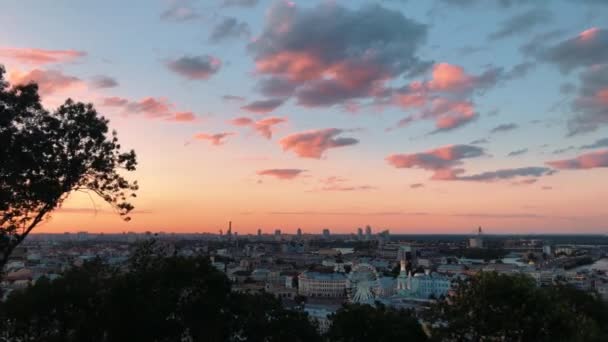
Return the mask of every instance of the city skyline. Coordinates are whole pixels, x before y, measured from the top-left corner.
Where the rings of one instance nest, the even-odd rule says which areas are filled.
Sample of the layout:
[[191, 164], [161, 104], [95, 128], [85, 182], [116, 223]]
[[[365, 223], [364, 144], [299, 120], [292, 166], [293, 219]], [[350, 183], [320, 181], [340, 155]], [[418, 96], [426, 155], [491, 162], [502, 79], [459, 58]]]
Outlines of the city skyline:
[[608, 166], [608, 63], [608, 28], [600, 18], [608, 16], [608, 5], [593, 0], [519, 1], [288, 1], [254, 0], [177, 1], [135, 1], [131, 8], [117, 1], [83, 4], [66, 1], [36, 3], [37, 12], [30, 11], [29, 1], [7, 1], [0, 16], [8, 35], [0, 36], [0, 59], [11, 83], [37, 81], [46, 107], [54, 108], [68, 98], [92, 103], [118, 133], [122, 145], [137, 152], [139, 166], [132, 176], [141, 186], [130, 223], [124, 222], [99, 198], [76, 192], [35, 233], [152, 231], [217, 233], [232, 219], [239, 234], [255, 234], [260, 227], [267, 235], [280, 228], [283, 233], [320, 233], [326, 227], [333, 233], [353, 233], [369, 224], [378, 232], [388, 228], [392, 234], [440, 233], [469, 234], [481, 225], [487, 234], [608, 233], [606, 170]]

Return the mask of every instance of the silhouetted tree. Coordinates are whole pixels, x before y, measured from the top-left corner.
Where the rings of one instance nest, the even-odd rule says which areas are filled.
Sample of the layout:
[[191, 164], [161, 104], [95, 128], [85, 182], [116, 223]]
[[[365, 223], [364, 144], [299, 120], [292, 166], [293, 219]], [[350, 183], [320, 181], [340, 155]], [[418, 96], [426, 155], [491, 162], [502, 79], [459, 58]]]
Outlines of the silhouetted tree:
[[51, 281], [43, 278], [27, 289], [11, 293], [6, 302], [0, 302], [0, 341], [89, 341], [93, 342], [170, 341], [288, 341], [320, 341], [320, 335], [304, 313], [285, 310], [277, 299], [267, 294], [254, 295], [233, 293], [225, 275], [214, 268], [206, 258], [200, 257], [159, 256], [163, 252], [153, 243], [143, 243], [128, 264], [128, 271], [120, 271], [97, 261], [85, 263], [83, 267], [71, 269], [61, 278]]
[[437, 304], [432, 310], [433, 319], [435, 327], [433, 334], [439, 341], [603, 341], [608, 340], [607, 332], [608, 312], [605, 304], [593, 295], [571, 288], [556, 287], [542, 288], [537, 287], [532, 278], [525, 275], [503, 275], [492, 272], [483, 272], [457, 287], [453, 295]]
[[376, 308], [369, 305], [353, 304], [342, 306], [331, 318], [331, 325], [326, 337], [331, 341], [341, 342], [376, 341], [427, 341], [428, 339], [421, 326], [411, 312], [404, 310], [399, 310], [389, 309], [378, 303]]
[[321, 337], [318, 332], [316, 326], [310, 321], [305, 313], [297, 311], [288, 310], [283, 308], [279, 300], [268, 294], [233, 294], [231, 300], [231, 311], [236, 318], [232, 327], [232, 333], [231, 340], [242, 340], [250, 342], [279, 342], [284, 341], [305, 342], [309, 342], [321, 341]]
[[82, 267], [73, 269], [57, 280], [51, 281], [46, 278], [41, 278], [32, 286], [24, 291], [14, 291], [8, 298], [6, 302], [0, 304], [0, 340], [11, 341], [93, 341], [97, 337], [102, 336], [107, 322], [105, 318], [104, 303], [116, 271], [97, 260], [85, 263]]
[[77, 191], [90, 192], [99, 196], [108, 203], [126, 220], [133, 207], [129, 201], [138, 187], [136, 182], [131, 182], [124, 178], [119, 171], [134, 171], [137, 164], [134, 151], [123, 153], [115, 132], [108, 134], [108, 120], [98, 114], [91, 104], [76, 103], [69, 99], [53, 112], [43, 109], [36, 84], [10, 86], [4, 79], [4, 68], [0, 68], [0, 271], [14, 248], [20, 244], [31, 231], [65, 200], [70, 193]]

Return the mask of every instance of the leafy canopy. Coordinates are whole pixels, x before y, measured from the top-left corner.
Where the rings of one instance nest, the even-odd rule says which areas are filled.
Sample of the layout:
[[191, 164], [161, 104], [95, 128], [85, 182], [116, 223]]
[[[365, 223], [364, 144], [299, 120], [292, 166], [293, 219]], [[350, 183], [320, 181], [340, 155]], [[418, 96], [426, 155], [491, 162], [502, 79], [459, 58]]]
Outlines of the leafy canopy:
[[569, 287], [559, 286], [537, 287], [533, 279], [525, 275], [505, 275], [492, 272], [482, 272], [456, 288], [455, 293], [447, 299], [438, 303], [432, 310], [432, 320], [435, 324], [434, 334], [439, 340], [450, 341], [572, 341], [608, 341], [608, 307], [595, 295]]
[[138, 188], [137, 182], [132, 182], [123, 177], [119, 171], [134, 171], [137, 163], [135, 151], [122, 152], [115, 132], [108, 134], [108, 120], [98, 114], [92, 105], [75, 102], [69, 99], [53, 112], [43, 108], [36, 84], [10, 86], [4, 79], [4, 68], [0, 67], [0, 269], [6, 262], [12, 251], [27, 235], [74, 191], [84, 191], [96, 194], [109, 204], [126, 220], [133, 206], [128, 202]]

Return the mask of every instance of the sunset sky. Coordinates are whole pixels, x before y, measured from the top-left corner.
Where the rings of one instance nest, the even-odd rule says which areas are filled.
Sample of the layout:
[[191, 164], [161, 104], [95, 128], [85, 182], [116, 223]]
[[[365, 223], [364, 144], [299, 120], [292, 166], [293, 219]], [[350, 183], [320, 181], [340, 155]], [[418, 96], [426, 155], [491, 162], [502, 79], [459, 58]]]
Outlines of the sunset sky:
[[230, 221], [240, 234], [279, 229], [290, 233], [300, 227], [306, 232], [352, 232], [366, 224], [395, 233], [472, 233], [479, 224], [489, 233], [608, 233], [608, 63], [608, 5], [608, 0], [427, 0], [342, 1], [204, 0], [56, 1], [4, 0], [0, 12], [0, 59], [11, 83], [38, 81], [44, 104], [53, 109], [69, 97], [94, 104], [118, 132], [123, 147], [136, 150], [139, 169], [130, 176], [141, 185], [131, 222], [124, 223], [100, 198], [76, 193], [37, 232], [104, 231], [218, 232]]

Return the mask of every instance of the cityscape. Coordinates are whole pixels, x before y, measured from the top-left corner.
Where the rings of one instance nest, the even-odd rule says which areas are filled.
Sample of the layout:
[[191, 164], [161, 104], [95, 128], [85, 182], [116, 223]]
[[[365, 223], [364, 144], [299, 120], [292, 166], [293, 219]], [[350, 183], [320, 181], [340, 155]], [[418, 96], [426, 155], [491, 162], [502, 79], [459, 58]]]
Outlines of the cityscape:
[[78, 1], [6, 0], [0, 7], [0, 160], [0, 341], [99, 342], [310, 342], [409, 341], [452, 342], [608, 342], [608, 58], [608, 0], [186, 0]]
[[521, 274], [531, 278], [538, 287], [562, 285], [597, 294], [608, 302], [608, 236], [590, 235], [541, 235], [537, 236], [485, 235], [481, 226], [470, 235], [391, 235], [389, 230], [376, 231], [368, 225], [348, 234], [331, 234], [330, 229], [323, 229], [322, 234], [310, 234], [298, 229], [295, 234], [285, 234], [279, 229], [266, 233], [259, 229], [256, 234], [239, 234], [230, 221], [220, 233], [182, 234], [160, 232], [101, 234], [84, 232], [57, 234], [35, 234], [29, 238], [6, 266], [7, 273], [2, 283], [2, 292], [6, 298], [13, 291], [25, 288], [40, 277], [58, 278], [65, 269], [81, 266], [85, 262], [98, 258], [111, 265], [123, 265], [127, 263], [135, 246], [144, 241], [159, 241], [171, 253], [186, 257], [201, 255], [210, 259], [211, 265], [226, 276], [232, 284], [232, 291], [239, 293], [266, 293], [276, 297], [290, 310], [302, 310], [316, 323], [320, 333], [326, 333], [331, 325], [331, 316], [345, 303], [369, 304], [380, 303], [390, 308], [414, 310], [418, 314], [426, 312], [438, 299], [448, 297], [461, 282], [481, 272], [494, 272], [507, 275]]

